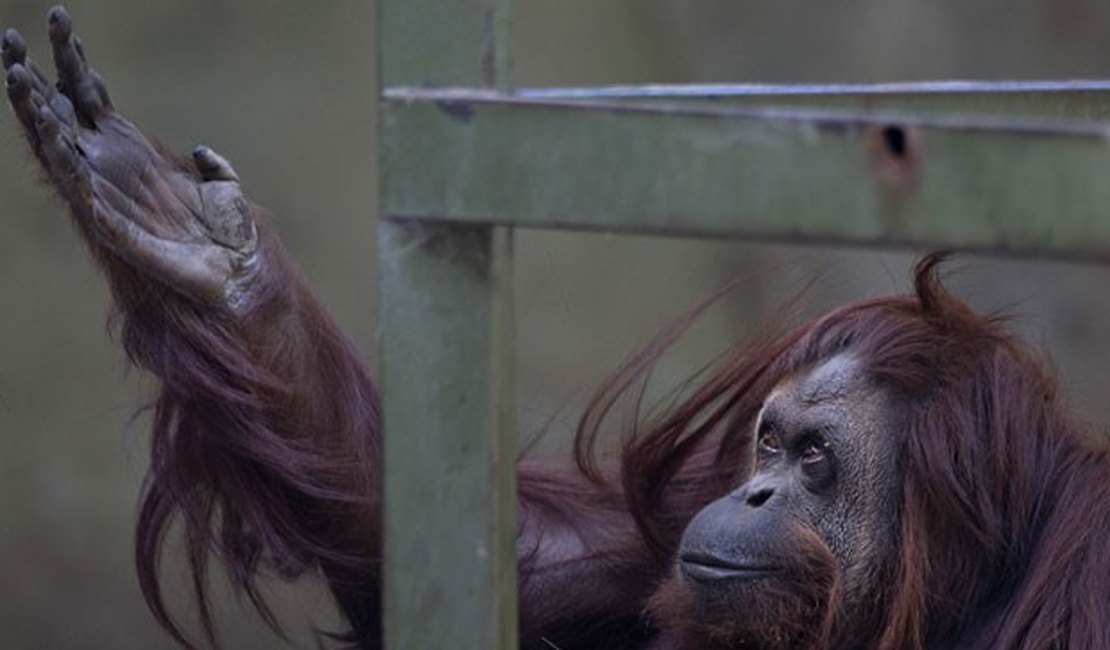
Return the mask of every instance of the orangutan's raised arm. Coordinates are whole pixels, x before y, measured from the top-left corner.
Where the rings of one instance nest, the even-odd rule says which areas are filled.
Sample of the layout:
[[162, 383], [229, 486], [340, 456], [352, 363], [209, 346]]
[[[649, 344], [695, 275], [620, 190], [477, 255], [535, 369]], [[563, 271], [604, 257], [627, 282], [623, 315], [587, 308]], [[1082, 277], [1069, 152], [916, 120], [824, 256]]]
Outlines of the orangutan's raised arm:
[[138, 525], [136, 559], [144, 593], [160, 621], [181, 638], [162, 602], [156, 574], [162, 536], [173, 519], [181, 517], [203, 604], [203, 566], [212, 550], [227, 563], [232, 579], [253, 597], [253, 577], [267, 566], [289, 575], [308, 570], [322, 570], [365, 648], [377, 643], [379, 420], [376, 392], [357, 354], [306, 288], [257, 208], [246, 199], [234, 170], [221, 155], [199, 146], [189, 159], [169, 155], [117, 112], [100, 77], [91, 68], [68, 15], [61, 7], [50, 10], [48, 28], [58, 80], [56, 86], [29, 57], [23, 38], [11, 28], [2, 35], [2, 54], [10, 103], [47, 178], [67, 204], [77, 226], [109, 279], [126, 351], [135, 362], [162, 378], [162, 387], [153, 412], [153, 457]]
[[[58, 80], [55, 86], [29, 57], [24, 40], [14, 29], [3, 33], [2, 52], [10, 104], [47, 179], [64, 200], [111, 287], [123, 344], [131, 359], [160, 378], [162, 386], [153, 410], [152, 457], [136, 533], [136, 560], [141, 587], [155, 616], [180, 642], [188, 642], [164, 605], [157, 577], [160, 551], [166, 531], [176, 518], [182, 522], [205, 632], [214, 635], [205, 604], [204, 571], [210, 553], [223, 560], [231, 578], [267, 614], [254, 580], [266, 568], [286, 576], [320, 570], [352, 627], [351, 639], [359, 648], [380, 648], [380, 418], [377, 392], [357, 353], [306, 287], [258, 208], [247, 199], [229, 162], [207, 147], [198, 147], [189, 159], [168, 154], [114, 109], [103, 81], [89, 65], [68, 13], [58, 7], [49, 12], [49, 33]], [[526, 464], [521, 470], [521, 623], [523, 647], [596, 647], [602, 638], [624, 639], [627, 647], [639, 647], [641, 610], [660, 570], [640, 541], [619, 489], [597, 485], [569, 466]]]

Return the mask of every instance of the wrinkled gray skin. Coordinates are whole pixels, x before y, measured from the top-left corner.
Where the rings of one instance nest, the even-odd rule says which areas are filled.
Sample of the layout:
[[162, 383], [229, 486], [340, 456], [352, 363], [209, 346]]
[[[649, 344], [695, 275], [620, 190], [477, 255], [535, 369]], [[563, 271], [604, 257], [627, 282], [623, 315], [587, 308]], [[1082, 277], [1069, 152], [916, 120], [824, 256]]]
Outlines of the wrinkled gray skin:
[[679, 552], [681, 574], [703, 602], [730, 600], [728, 610], [740, 613], [750, 609], [743, 600], [760, 596], [762, 581], [773, 580], [794, 559], [796, 525], [813, 530], [831, 552], [842, 574], [839, 627], [867, 617], [881, 596], [876, 591], [888, 586], [897, 546], [897, 526], [901, 486], [897, 460], [904, 419], [898, 406], [886, 392], [874, 386], [864, 374], [860, 362], [844, 353], [782, 383], [769, 394], [758, 418], [755, 471], [750, 480], [730, 494], [703, 509], [688, 526]]
[[205, 146], [196, 148], [191, 162], [183, 162], [155, 147], [134, 125], [115, 111], [102, 80], [88, 65], [79, 39], [73, 33], [71, 19], [62, 7], [55, 7], [48, 14], [48, 28], [58, 80], [55, 86], [29, 57], [23, 37], [11, 28], [2, 38], [2, 56], [9, 99], [33, 150], [54, 186], [69, 204], [76, 221], [98, 254], [121, 262], [204, 304], [216, 304], [235, 309], [243, 302], [257, 271], [258, 236], [250, 206], [240, 189], [238, 177], [226, 160]]

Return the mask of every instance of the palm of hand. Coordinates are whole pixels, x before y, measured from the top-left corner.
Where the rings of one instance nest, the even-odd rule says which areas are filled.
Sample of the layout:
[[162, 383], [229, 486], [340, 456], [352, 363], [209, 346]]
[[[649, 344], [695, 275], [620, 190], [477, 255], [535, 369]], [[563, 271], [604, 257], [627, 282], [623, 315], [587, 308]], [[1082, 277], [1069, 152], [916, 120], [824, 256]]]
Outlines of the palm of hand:
[[2, 47], [9, 99], [31, 146], [54, 186], [68, 203], [81, 231], [99, 253], [114, 256], [131, 267], [198, 301], [235, 307], [255, 268], [258, 238], [248, 201], [239, 187], [238, 178], [228, 162], [205, 146], [195, 149], [191, 165], [157, 148], [133, 124], [114, 111], [103, 83], [86, 62], [84, 52], [65, 11], [57, 7], [49, 13], [49, 33], [59, 79], [56, 90], [27, 55], [24, 41], [14, 29], [4, 33]]

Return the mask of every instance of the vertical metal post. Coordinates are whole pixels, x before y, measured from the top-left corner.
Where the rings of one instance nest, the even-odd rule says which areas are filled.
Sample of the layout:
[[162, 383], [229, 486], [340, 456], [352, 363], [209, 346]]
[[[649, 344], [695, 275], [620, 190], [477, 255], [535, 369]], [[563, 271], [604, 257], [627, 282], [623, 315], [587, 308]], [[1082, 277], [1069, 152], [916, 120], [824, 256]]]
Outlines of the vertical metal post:
[[[385, 420], [385, 522], [384, 623], [388, 650], [472, 649], [509, 650], [517, 647], [515, 438], [511, 352], [513, 347], [511, 291], [512, 233], [510, 228], [444, 224], [379, 215], [379, 253], [381, 297], [380, 369]], [[508, 0], [379, 0], [380, 86], [507, 86]]]

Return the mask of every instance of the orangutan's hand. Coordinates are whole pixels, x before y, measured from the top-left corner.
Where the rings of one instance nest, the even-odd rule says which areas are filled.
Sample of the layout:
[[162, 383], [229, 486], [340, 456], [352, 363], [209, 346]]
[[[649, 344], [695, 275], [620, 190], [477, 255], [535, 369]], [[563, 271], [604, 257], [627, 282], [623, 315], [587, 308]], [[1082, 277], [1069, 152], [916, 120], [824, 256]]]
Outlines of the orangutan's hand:
[[114, 110], [102, 79], [87, 64], [80, 40], [73, 34], [71, 18], [60, 6], [49, 11], [49, 32], [58, 79], [56, 88], [27, 56], [26, 42], [15, 29], [7, 29], [2, 38], [2, 56], [9, 99], [32, 149], [54, 187], [68, 203], [76, 221], [99, 258], [119, 260], [141, 273], [203, 303], [217, 303], [233, 308], [243, 301], [256, 273], [258, 237], [250, 205], [240, 189], [238, 177], [226, 160], [206, 147], [197, 147], [190, 162], [181, 161], [157, 148], [135, 126]]

